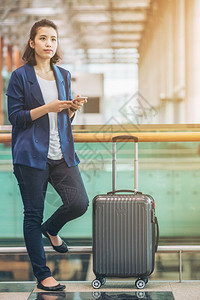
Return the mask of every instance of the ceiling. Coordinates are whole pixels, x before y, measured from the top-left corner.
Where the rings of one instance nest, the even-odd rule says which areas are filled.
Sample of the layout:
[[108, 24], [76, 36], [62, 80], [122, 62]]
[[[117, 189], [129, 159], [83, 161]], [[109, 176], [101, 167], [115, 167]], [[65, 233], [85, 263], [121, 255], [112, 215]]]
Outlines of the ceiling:
[[0, 0], [0, 33], [4, 38], [4, 45], [12, 44], [19, 47], [22, 52], [29, 36], [29, 32], [34, 22], [44, 18], [47, 18], [55, 22], [58, 27], [60, 44], [63, 54], [63, 63], [69, 64], [120, 63], [137, 63], [138, 57], [138, 50], [142, 37], [149, 10], [151, 4], [151, 0]]

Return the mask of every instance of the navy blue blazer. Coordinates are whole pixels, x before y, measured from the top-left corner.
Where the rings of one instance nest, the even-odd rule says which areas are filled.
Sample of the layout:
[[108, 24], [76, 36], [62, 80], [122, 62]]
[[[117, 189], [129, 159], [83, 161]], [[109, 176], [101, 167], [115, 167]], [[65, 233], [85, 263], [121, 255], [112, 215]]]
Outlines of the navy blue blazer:
[[[46, 166], [49, 144], [49, 119], [47, 114], [33, 121], [32, 120], [30, 114], [30, 110], [45, 104], [42, 94], [35, 72], [34, 68], [31, 64], [27, 63], [13, 72], [10, 79], [7, 91], [8, 103], [8, 114], [9, 120], [12, 125], [12, 146], [13, 164], [20, 164], [44, 170]], [[75, 152], [74, 143], [70, 118], [67, 110], [64, 110], [58, 113], [58, 128], [63, 156], [68, 166], [71, 167], [76, 165], [80, 162], [78, 157]], [[71, 89], [71, 76], [69, 71], [55, 65], [52, 65], [56, 81], [58, 92], [58, 100], [72, 100]]]

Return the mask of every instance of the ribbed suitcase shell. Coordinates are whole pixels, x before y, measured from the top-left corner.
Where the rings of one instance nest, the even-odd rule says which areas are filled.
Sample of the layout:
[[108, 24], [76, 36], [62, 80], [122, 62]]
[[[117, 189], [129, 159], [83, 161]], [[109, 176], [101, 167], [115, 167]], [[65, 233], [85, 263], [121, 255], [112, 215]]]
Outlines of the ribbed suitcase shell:
[[98, 195], [93, 200], [93, 270], [96, 276], [126, 277], [149, 276], [153, 271], [154, 267], [155, 245], [155, 220], [154, 201], [151, 196], [140, 193], [134, 194], [114, 195]]

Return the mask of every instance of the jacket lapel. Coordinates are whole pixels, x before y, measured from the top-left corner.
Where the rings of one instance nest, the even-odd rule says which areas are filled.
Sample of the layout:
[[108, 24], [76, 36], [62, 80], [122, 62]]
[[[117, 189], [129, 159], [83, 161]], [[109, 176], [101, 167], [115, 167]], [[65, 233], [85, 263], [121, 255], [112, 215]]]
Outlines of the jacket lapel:
[[61, 100], [66, 100], [65, 84], [63, 76], [61, 72], [57, 66], [53, 64], [52, 66], [56, 81], [58, 92], [58, 99]]
[[28, 63], [24, 65], [26, 72], [28, 80], [30, 83], [30, 89], [32, 97], [36, 100], [37, 100], [40, 105], [44, 105], [45, 104], [41, 90], [39, 84], [37, 80], [35, 71], [33, 65], [32, 65]]

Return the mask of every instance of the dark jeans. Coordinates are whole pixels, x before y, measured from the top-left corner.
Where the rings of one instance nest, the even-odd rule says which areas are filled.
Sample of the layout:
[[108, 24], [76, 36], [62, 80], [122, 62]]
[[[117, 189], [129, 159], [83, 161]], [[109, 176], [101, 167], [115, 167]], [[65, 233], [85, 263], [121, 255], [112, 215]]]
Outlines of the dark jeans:
[[72, 167], [69, 168], [63, 159], [59, 160], [52, 160], [48, 159], [46, 170], [41, 170], [27, 166], [21, 165], [14, 165], [14, 173], [17, 179], [21, 194], [24, 206], [24, 237], [27, 249], [32, 265], [34, 274], [38, 281], [40, 282], [51, 275], [51, 271], [46, 265], [46, 260], [41, 231], [41, 225], [43, 220], [44, 202], [48, 182], [50, 182], [61, 198], [63, 203], [45, 223], [47, 230], [50, 234], [55, 236], [66, 223], [84, 214], [88, 207], [89, 201], [79, 170], [78, 166]]

